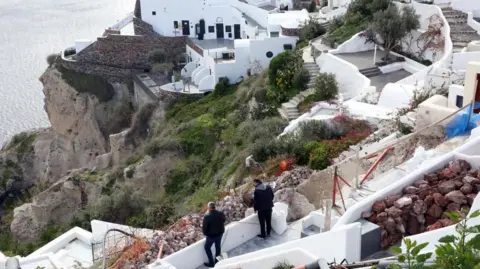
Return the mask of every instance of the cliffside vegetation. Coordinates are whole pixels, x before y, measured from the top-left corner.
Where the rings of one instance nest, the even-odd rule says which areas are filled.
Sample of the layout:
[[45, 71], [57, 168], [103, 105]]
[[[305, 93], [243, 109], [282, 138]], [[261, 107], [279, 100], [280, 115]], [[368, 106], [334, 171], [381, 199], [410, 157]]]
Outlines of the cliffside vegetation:
[[[238, 85], [228, 86], [227, 80], [221, 80], [213, 92], [204, 97], [180, 96], [177, 101], [164, 107], [156, 104], [148, 104], [138, 110], [133, 118], [131, 128], [124, 136], [127, 147], [131, 152], [122, 164], [99, 171], [86, 171], [73, 175], [76, 179], [96, 184], [101, 190], [101, 197], [92, 201], [75, 215], [69, 223], [53, 223], [45, 227], [38, 241], [27, 244], [15, 241], [6, 231], [13, 208], [9, 208], [2, 217], [4, 224], [0, 241], [0, 250], [25, 255], [73, 226], [90, 229], [90, 220], [95, 219], [148, 228], [163, 229], [186, 213], [202, 211], [207, 202], [222, 197], [228, 189], [250, 182], [249, 177], [259, 176], [260, 171], [248, 171], [245, 165], [246, 156], [253, 155], [257, 161], [262, 162], [267, 172], [276, 173], [282, 160], [293, 159], [299, 164], [322, 170], [345, 149], [367, 136], [372, 130], [366, 122], [340, 116], [330, 123], [314, 121], [302, 124], [299, 134], [289, 134], [276, 139], [289, 122], [279, 117], [276, 109], [281, 103], [305, 88], [309, 79], [297, 51], [287, 51], [276, 56], [272, 61], [269, 69], [262, 74], [250, 77]], [[168, 160], [174, 163], [158, 173], [158, 177], [150, 175], [154, 188], [142, 190], [138, 182], [143, 176], [137, 176], [138, 165], [148, 161], [155, 167], [163, 166]], [[63, 70], [62, 74], [79, 88], [86, 87], [84, 83], [94, 83], [96, 87], [104, 82], [90, 77], [90, 81], [76, 84], [81, 75]], [[21, 141], [30, 141], [27, 137], [16, 144], [15, 149], [24, 150]], [[152, 115], [161, 110], [165, 117], [156, 118]], [[98, 95], [90, 89], [88, 93]], [[108, 97], [102, 94], [103, 101]]]

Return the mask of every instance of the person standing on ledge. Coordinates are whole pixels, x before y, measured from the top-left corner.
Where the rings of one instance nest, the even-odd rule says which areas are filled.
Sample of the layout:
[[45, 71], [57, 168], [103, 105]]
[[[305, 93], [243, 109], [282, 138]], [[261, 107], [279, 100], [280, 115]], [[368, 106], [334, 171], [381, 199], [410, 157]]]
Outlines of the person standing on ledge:
[[270, 235], [271, 231], [271, 227], [272, 209], [274, 206], [273, 202], [274, 196], [273, 190], [269, 185], [265, 185], [260, 179], [254, 179], [255, 187], [253, 197], [254, 211], [257, 212], [260, 225], [260, 229], [261, 233], [257, 236], [264, 239]]
[[205, 245], [204, 246], [206, 254], [208, 258], [209, 262], [203, 264], [207, 267], [213, 268], [215, 265], [215, 261], [212, 255], [211, 247], [214, 243], [215, 247], [216, 257], [221, 256], [221, 243], [223, 235], [225, 231], [225, 223], [226, 219], [224, 213], [217, 210], [214, 202], [208, 202], [208, 211], [204, 217], [202, 227], [203, 233], [206, 237]]

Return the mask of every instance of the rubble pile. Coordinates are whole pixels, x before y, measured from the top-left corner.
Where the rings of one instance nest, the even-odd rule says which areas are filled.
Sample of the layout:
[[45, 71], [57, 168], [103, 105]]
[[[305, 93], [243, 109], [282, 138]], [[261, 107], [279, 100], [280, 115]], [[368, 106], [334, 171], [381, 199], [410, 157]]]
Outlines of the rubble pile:
[[295, 187], [299, 185], [304, 181], [308, 179], [313, 172], [313, 170], [307, 167], [297, 167], [292, 170], [283, 172], [280, 176], [277, 177], [271, 180], [275, 182], [275, 186], [274, 191], [277, 191], [281, 189], [290, 188]]
[[454, 224], [443, 212], [459, 212], [462, 210], [469, 210], [477, 194], [480, 190], [480, 175], [479, 171], [472, 169], [470, 165], [464, 160], [457, 160], [451, 162], [444, 168], [429, 174], [424, 175], [424, 178], [417, 181], [411, 186], [406, 187], [401, 194], [387, 196], [384, 200], [376, 201], [372, 207], [372, 211], [362, 213], [362, 217], [380, 226], [382, 235], [381, 244], [383, 248], [390, 246], [398, 242], [405, 235], [413, 235], [445, 227]]

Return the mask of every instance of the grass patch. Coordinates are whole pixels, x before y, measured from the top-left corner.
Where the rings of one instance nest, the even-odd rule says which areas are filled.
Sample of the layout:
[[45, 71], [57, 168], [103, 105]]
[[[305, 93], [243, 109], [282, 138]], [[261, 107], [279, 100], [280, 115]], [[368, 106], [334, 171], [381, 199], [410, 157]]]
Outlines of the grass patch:
[[17, 153], [22, 154], [24, 154], [28, 152], [33, 151], [33, 144], [37, 136], [36, 134], [31, 134], [24, 132], [14, 135], [11, 141], [7, 146], [6, 150], [14, 149]]
[[106, 102], [112, 99], [115, 93], [113, 86], [104, 78], [96, 75], [91, 75], [82, 73], [72, 70], [65, 68], [62, 65], [57, 67], [61, 74], [63, 80], [77, 91], [81, 93], [87, 93], [92, 94], [96, 96], [100, 102]]

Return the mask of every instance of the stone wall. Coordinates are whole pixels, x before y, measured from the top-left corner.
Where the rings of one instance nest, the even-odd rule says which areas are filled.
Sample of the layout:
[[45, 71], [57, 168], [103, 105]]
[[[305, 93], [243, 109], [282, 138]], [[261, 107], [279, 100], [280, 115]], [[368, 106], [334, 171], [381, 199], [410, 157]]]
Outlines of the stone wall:
[[298, 28], [285, 28], [281, 27], [281, 31], [282, 35], [287, 36], [299, 36], [300, 32], [300, 29]]
[[203, 49], [202, 49], [198, 46], [189, 38], [187, 40], [187, 45], [202, 56], [203, 56]]
[[148, 62], [148, 54], [155, 49], [163, 49], [169, 54], [179, 54], [185, 51], [186, 37], [138, 36], [110, 35], [105, 37], [100, 37], [91, 45], [76, 55], [75, 59], [78, 63], [87, 64], [93, 64], [117, 68], [128, 69], [147, 69], [152, 68]]
[[133, 19], [134, 33], [135, 35], [150, 36], [159, 36], [159, 34], [154, 31], [152, 25], [142, 20], [138, 17], [134, 16]]
[[133, 75], [141, 73], [144, 70], [138, 69], [128, 69], [102, 65], [94, 64], [63, 60], [60, 56], [59, 58], [58, 56], [56, 64], [59, 64], [65, 68], [76, 71], [82, 73], [93, 75], [97, 75], [106, 78], [109, 82], [114, 83], [116, 82], [123, 83], [130, 81]]

